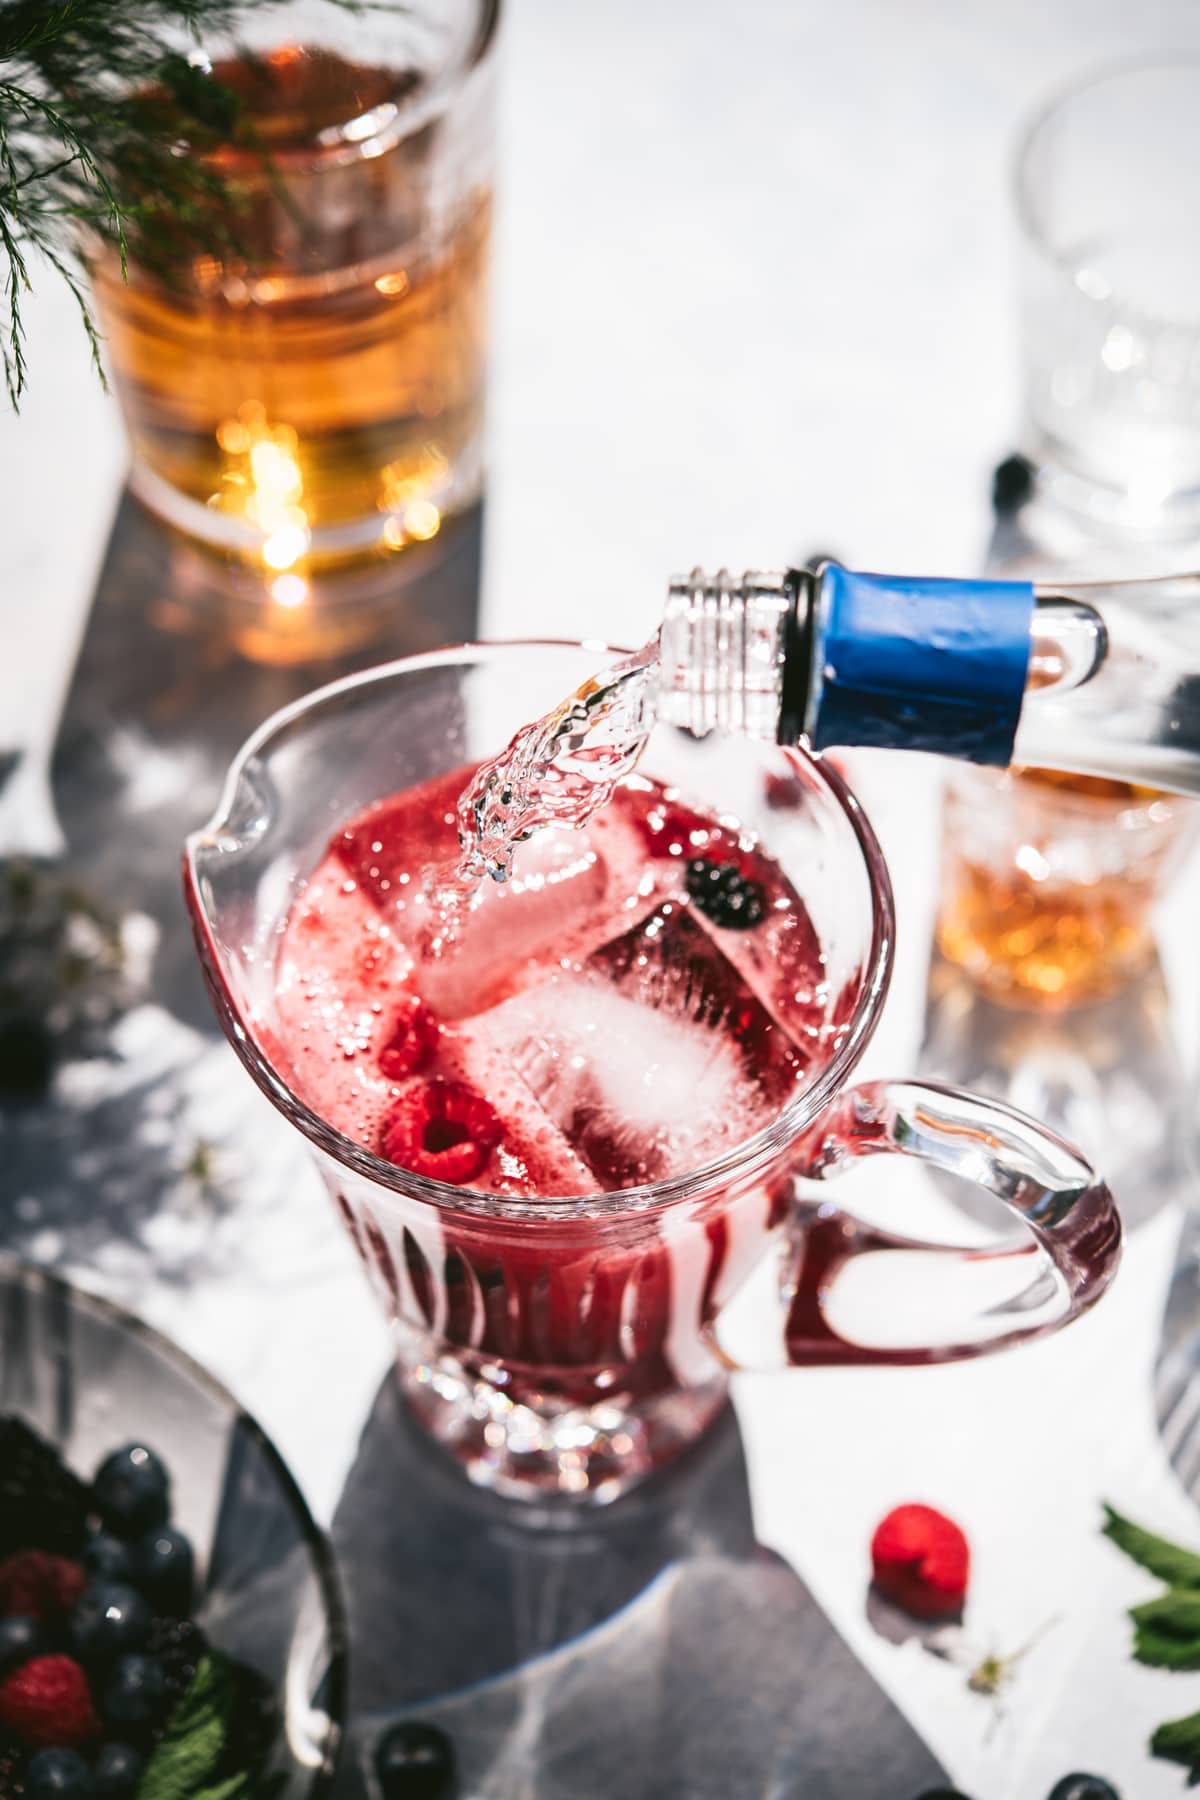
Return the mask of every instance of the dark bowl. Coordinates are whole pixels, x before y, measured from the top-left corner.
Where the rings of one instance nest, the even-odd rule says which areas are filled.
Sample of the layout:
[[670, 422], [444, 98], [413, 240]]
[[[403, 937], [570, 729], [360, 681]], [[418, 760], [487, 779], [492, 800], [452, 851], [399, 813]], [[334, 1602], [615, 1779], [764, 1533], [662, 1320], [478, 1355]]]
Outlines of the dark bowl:
[[260, 1672], [278, 1696], [282, 1725], [269, 1772], [279, 1780], [278, 1800], [313, 1800], [329, 1791], [342, 1734], [346, 1687], [346, 1640], [344, 1613], [331, 1552], [284, 1462], [262, 1430], [212, 1376], [150, 1327], [99, 1298], [5, 1258], [0, 1258], [0, 1414], [16, 1415], [55, 1444], [73, 1471], [88, 1479], [108, 1450], [140, 1438], [160, 1453], [172, 1475], [173, 1520], [191, 1539], [197, 1559], [197, 1619], [214, 1645]]

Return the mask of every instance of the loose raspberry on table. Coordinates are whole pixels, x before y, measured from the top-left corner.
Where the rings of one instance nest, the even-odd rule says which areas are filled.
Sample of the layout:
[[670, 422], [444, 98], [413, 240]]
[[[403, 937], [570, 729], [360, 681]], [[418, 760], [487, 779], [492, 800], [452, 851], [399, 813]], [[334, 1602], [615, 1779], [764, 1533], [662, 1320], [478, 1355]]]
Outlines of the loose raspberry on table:
[[905, 1504], [894, 1509], [878, 1524], [870, 1545], [875, 1586], [888, 1599], [916, 1618], [933, 1620], [956, 1617], [962, 1610], [968, 1586], [970, 1554], [966, 1537], [954, 1521], [925, 1504]]
[[502, 1126], [489, 1105], [463, 1083], [437, 1078], [412, 1084], [398, 1098], [384, 1127], [382, 1141], [383, 1155], [399, 1166], [448, 1183], [463, 1184], [481, 1172], [502, 1134]]
[[0, 1616], [17, 1615], [52, 1624], [66, 1619], [80, 1597], [87, 1583], [87, 1575], [81, 1563], [49, 1552], [30, 1550], [16, 1552], [0, 1563]]
[[0, 1723], [30, 1748], [59, 1746], [74, 1748], [95, 1738], [100, 1731], [86, 1676], [78, 1663], [65, 1655], [49, 1655], [33, 1659], [11, 1674], [0, 1686]]

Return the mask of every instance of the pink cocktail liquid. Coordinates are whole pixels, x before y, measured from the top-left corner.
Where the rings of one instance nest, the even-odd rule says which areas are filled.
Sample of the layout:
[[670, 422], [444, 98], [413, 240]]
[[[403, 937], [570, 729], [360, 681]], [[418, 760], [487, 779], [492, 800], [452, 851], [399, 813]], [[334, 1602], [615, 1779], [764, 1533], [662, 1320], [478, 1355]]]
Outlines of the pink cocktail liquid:
[[[835, 1051], [850, 1007], [827, 990], [822, 951], [802, 899], [751, 833], [693, 808], [652, 780], [633, 774], [581, 831], [544, 831], [522, 846], [509, 881], [454, 885], [457, 800], [472, 772], [463, 768], [373, 806], [339, 831], [289, 913], [277, 964], [279, 1047], [297, 1093], [346, 1136], [401, 1167], [485, 1195], [546, 1201], [629, 1189], [693, 1171], [722, 1157], [766, 1125]], [[707, 1188], [703, 1202], [609, 1220], [577, 1206], [517, 1221], [447, 1204], [392, 1214], [351, 1183], [337, 1197], [357, 1248], [400, 1323], [521, 1404], [587, 1406], [622, 1396], [637, 1400], [711, 1378], [714, 1366], [704, 1328], [761, 1253], [763, 1236], [781, 1217], [788, 1172], [783, 1154], [749, 1177]]]

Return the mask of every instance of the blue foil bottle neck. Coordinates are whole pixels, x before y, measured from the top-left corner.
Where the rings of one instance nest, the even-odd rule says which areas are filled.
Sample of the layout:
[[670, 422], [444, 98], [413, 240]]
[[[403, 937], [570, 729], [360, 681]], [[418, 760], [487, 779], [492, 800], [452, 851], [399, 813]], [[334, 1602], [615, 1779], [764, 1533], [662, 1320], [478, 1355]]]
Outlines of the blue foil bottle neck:
[[815, 750], [854, 745], [926, 751], [984, 764], [1006, 766], [1010, 761], [1028, 673], [1034, 593], [1031, 583], [890, 576], [855, 572], [828, 563], [817, 578], [813, 595], [812, 644], [807, 734]]

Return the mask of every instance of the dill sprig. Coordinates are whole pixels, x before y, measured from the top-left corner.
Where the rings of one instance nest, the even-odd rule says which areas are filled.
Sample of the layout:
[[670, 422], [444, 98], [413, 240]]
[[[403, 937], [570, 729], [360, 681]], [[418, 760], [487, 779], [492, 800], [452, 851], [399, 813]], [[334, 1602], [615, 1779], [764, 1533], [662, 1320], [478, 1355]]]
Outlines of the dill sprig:
[[[238, 198], [207, 152], [230, 143], [255, 146], [238, 97], [188, 54], [203, 45], [234, 40], [240, 16], [282, 4], [282, 0], [0, 0], [0, 342], [8, 397], [17, 407], [28, 380], [22, 300], [32, 286], [32, 266], [39, 261], [65, 282], [76, 302], [101, 380], [100, 343], [85, 287], [85, 246], [100, 240], [116, 248], [124, 272], [130, 254], [153, 264], [184, 245], [219, 252], [234, 240]], [[356, 11], [374, 0], [331, 0]]]

